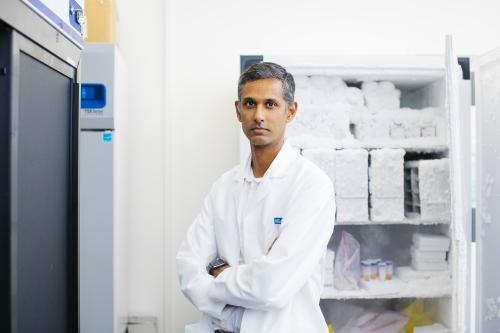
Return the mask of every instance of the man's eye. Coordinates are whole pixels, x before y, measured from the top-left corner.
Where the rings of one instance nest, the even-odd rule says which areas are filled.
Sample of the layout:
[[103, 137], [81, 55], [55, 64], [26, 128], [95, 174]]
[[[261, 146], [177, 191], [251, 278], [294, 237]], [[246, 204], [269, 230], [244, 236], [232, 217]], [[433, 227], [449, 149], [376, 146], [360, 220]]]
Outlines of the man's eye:
[[256, 104], [252, 101], [247, 101], [243, 104], [247, 107], [254, 107], [255, 105]]
[[266, 104], [267, 107], [269, 108], [273, 108], [278, 106], [276, 102], [270, 101], [269, 100]]

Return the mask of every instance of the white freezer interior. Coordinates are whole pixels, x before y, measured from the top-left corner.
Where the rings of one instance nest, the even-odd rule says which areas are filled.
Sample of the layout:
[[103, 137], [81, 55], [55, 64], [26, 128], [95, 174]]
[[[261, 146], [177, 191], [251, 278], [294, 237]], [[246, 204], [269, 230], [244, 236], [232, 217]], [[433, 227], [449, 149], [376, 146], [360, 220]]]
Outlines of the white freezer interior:
[[[296, 78], [296, 99], [299, 104], [298, 114], [312, 110], [318, 113], [324, 112], [329, 114], [306, 119], [328, 124], [316, 127], [287, 130], [287, 138], [297, 150], [302, 152], [308, 149], [356, 149], [403, 148], [406, 152], [404, 162], [415, 160], [445, 158], [450, 156], [450, 126], [446, 68], [444, 56], [423, 57], [264, 57], [264, 61], [276, 62], [287, 68]], [[369, 258], [381, 258], [394, 261], [395, 267], [411, 264], [410, 247], [413, 233], [418, 231], [433, 234], [448, 235], [452, 240], [447, 260], [450, 265], [451, 280], [444, 285], [422, 284], [410, 287], [398, 285], [393, 293], [373, 293], [365, 290], [339, 291], [331, 287], [325, 287], [321, 304], [327, 322], [332, 323], [335, 332], [352, 312], [353, 306], [360, 307], [399, 310], [417, 298], [425, 298], [426, 307], [432, 310], [435, 320], [447, 326], [453, 332], [463, 331], [463, 325], [458, 316], [464, 306], [464, 291], [459, 291], [457, 280], [464, 279], [464, 263], [460, 256], [453, 256], [460, 243], [453, 233], [454, 224], [452, 217], [447, 221], [423, 221], [410, 214], [399, 221], [380, 221], [376, 223], [369, 220], [336, 223], [335, 231], [329, 245], [329, 249], [336, 250], [339, 242], [341, 230], [349, 231], [361, 244], [361, 260]], [[445, 123], [439, 128], [440, 133], [434, 137], [357, 138], [353, 129], [352, 110], [365, 106], [336, 103], [334, 98], [320, 95], [316, 103], [309, 98], [307, 89], [318, 89], [318, 85], [311, 88], [304, 85], [304, 78], [310, 79], [319, 76], [326, 82], [337, 84], [327, 78], [341, 78], [349, 88], [360, 88], [363, 81], [391, 81], [400, 92], [400, 107], [413, 109], [436, 108], [441, 110], [435, 114]], [[241, 134], [240, 155], [242, 159], [249, 153], [248, 140]], [[328, 131], [329, 121], [341, 123], [340, 130]], [[346, 129], [346, 115], [335, 114], [332, 110], [340, 110], [346, 112], [348, 124]], [[344, 173], [341, 177], [353, 177]]]

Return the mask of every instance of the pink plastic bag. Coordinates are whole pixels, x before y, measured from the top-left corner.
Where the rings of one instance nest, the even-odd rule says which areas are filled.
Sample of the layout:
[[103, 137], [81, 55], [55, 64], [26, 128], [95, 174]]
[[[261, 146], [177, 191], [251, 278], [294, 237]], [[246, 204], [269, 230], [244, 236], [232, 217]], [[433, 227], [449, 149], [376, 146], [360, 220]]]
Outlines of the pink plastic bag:
[[359, 289], [358, 281], [359, 281], [361, 275], [360, 268], [360, 244], [351, 234], [343, 230], [340, 243], [336, 253], [334, 283], [335, 288], [339, 290], [354, 290]]
[[361, 315], [353, 317], [347, 324], [338, 331], [338, 333], [398, 333], [405, 326], [409, 319], [409, 318], [399, 313], [390, 311], [377, 312], [365, 311]]

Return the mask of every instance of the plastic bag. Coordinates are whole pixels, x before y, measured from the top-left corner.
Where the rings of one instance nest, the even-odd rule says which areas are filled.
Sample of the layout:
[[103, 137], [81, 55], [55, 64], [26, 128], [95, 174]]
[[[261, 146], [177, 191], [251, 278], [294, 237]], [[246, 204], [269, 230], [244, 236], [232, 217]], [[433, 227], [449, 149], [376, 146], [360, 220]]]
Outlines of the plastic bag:
[[343, 327], [336, 333], [398, 333], [405, 325], [408, 321], [408, 317], [396, 312], [388, 311], [380, 312], [364, 311], [360, 316], [355, 316]]
[[402, 311], [402, 315], [403, 314], [409, 317], [409, 321], [404, 328], [403, 332], [408, 333], [413, 333], [414, 327], [428, 325], [433, 323], [432, 316], [425, 312], [424, 305], [424, 299], [417, 299], [415, 301]]
[[334, 280], [334, 285], [337, 290], [354, 290], [359, 289], [358, 281], [359, 281], [361, 275], [360, 268], [360, 244], [351, 234], [343, 230], [340, 243], [336, 253]]

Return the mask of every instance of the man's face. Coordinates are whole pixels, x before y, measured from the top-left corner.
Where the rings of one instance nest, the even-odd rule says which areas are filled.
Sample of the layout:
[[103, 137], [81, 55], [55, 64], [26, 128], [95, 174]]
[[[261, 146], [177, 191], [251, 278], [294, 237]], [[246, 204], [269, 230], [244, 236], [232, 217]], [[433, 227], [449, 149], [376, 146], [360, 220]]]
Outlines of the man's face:
[[242, 123], [242, 127], [243, 131], [249, 140], [252, 146], [257, 148], [270, 147], [280, 143], [284, 138], [286, 124], [292, 120], [295, 114], [297, 107], [297, 103], [293, 102], [288, 107], [283, 97], [282, 83], [279, 79], [270, 78], [247, 82], [243, 87], [241, 94], [240, 100], [235, 102], [238, 120]]

